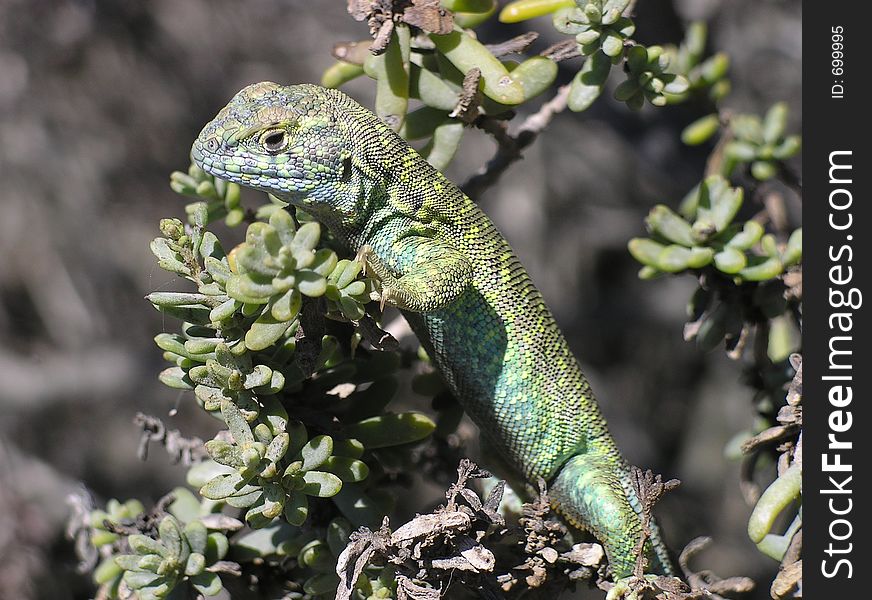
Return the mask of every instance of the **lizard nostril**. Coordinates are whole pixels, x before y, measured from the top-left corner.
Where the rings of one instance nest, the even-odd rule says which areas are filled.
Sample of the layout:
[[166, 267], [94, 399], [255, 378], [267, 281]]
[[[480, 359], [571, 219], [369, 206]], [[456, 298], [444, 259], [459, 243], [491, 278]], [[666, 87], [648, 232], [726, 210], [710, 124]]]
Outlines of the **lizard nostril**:
[[211, 137], [206, 141], [205, 145], [206, 149], [210, 152], [215, 152], [220, 148], [220, 144], [217, 138]]

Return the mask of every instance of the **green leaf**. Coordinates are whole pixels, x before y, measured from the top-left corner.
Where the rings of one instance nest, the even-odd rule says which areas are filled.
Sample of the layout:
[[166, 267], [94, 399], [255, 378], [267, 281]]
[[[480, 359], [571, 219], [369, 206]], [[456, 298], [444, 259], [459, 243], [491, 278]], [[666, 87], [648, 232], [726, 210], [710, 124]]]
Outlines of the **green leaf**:
[[751, 165], [751, 173], [758, 181], [766, 181], [774, 177], [777, 173], [777, 168], [773, 163], [766, 161], [754, 161]]
[[376, 92], [375, 111], [380, 119], [396, 131], [402, 126], [408, 109], [409, 91], [409, 68], [410, 34], [408, 26], [404, 24], [399, 24], [394, 27], [386, 50], [378, 55], [369, 55], [364, 62], [364, 70], [368, 75], [376, 80]]
[[630, 253], [635, 259], [643, 264], [653, 267], [657, 267], [659, 255], [664, 250], [665, 246], [648, 238], [633, 238], [628, 244], [628, 249]]
[[151, 243], [150, 248], [152, 252], [158, 260], [158, 265], [164, 270], [186, 276], [192, 275], [190, 269], [184, 262], [180, 254], [171, 248], [169, 240], [162, 238], [155, 238]]
[[111, 557], [104, 559], [94, 571], [93, 576], [93, 581], [98, 585], [103, 585], [111, 582], [122, 575], [124, 569]]
[[763, 136], [763, 128], [760, 119], [755, 115], [740, 114], [733, 116], [730, 122], [730, 126], [734, 133], [737, 139], [744, 141], [756, 146], [764, 143]]
[[[561, 9], [575, 6], [574, 0], [516, 0], [504, 6], [500, 13], [498, 18], [501, 23], [514, 23], [523, 21], [549, 14]], [[450, 4], [457, 0], [449, 2], [443, 1], [443, 5]], [[445, 6], [450, 10], [454, 10], [449, 6]]]
[[334, 456], [327, 457], [322, 466], [323, 470], [327, 471], [336, 475], [344, 482], [359, 482], [365, 479], [369, 475], [369, 470], [366, 464], [359, 460], [344, 456]]
[[633, 79], [627, 79], [619, 84], [615, 89], [614, 94], [615, 99], [622, 102], [625, 102], [638, 93], [639, 88], [639, 84], [637, 80]]
[[526, 60], [516, 67], [511, 73], [512, 77], [519, 82], [524, 91], [525, 100], [528, 100], [537, 96], [546, 91], [553, 83], [557, 77], [558, 67], [557, 63], [553, 60], [543, 56], [536, 56]]
[[223, 419], [229, 428], [235, 442], [240, 446], [244, 448], [252, 444], [255, 440], [250, 426], [236, 404], [230, 400], [223, 400], [221, 404], [221, 411]]
[[222, 591], [223, 586], [219, 576], [215, 573], [202, 573], [191, 578], [191, 583], [194, 588], [205, 596], [216, 596]]
[[407, 412], [408, 413], [393, 414], [389, 413], [367, 419], [347, 427], [346, 432], [349, 437], [359, 440], [367, 449], [373, 449], [394, 446], [418, 441], [427, 437], [435, 428], [435, 423], [425, 415], [419, 413]]
[[228, 319], [242, 306], [242, 302], [236, 299], [230, 298], [210, 311], [209, 316], [210, 321], [217, 323]]
[[603, 52], [596, 52], [589, 57], [572, 81], [568, 98], [568, 107], [575, 112], [580, 112], [587, 109], [601, 94], [612, 65], [608, 57]]
[[705, 116], [691, 123], [682, 131], [681, 138], [686, 145], [692, 146], [702, 144], [708, 140], [717, 132], [720, 127], [720, 123], [719, 116], [715, 113]]
[[297, 559], [300, 564], [314, 570], [324, 572], [333, 572], [335, 569], [335, 562], [336, 558], [330, 550], [329, 545], [322, 540], [318, 539], [310, 542], [303, 547], [299, 553]]
[[147, 295], [146, 299], [157, 307], [182, 306], [209, 307], [211, 302], [211, 297], [204, 294], [194, 293], [170, 292], [154, 292]]
[[645, 265], [641, 268], [637, 274], [640, 279], [647, 280], [651, 280], [664, 275], [665, 273], [654, 267]]
[[496, 10], [497, 6], [496, 0], [465, 0], [458, 3], [475, 7], [474, 11], [453, 11], [455, 25], [465, 29], [471, 29], [477, 27], [489, 19]]
[[769, 109], [763, 119], [763, 127], [762, 136], [764, 142], [774, 144], [782, 137], [786, 129], [788, 109], [786, 102], [778, 102]]
[[711, 211], [711, 217], [718, 232], [725, 230], [732, 221], [743, 203], [743, 188], [726, 189], [714, 199]]
[[576, 35], [591, 28], [590, 27], [589, 19], [581, 9], [571, 6], [569, 7], [560, 9], [553, 13], [552, 20], [553, 27], [559, 32], [568, 35]]
[[308, 594], [313, 596], [326, 595], [332, 595], [335, 591], [340, 581], [338, 576], [334, 573], [319, 573], [307, 579], [303, 585], [303, 590]]
[[169, 508], [169, 512], [181, 521], [186, 523], [191, 522], [198, 518], [201, 514], [201, 508], [200, 499], [196, 496], [188, 489], [184, 487], [176, 487], [170, 493], [175, 497]]
[[[262, 529], [244, 532], [241, 536], [234, 539], [234, 557], [238, 557], [246, 562], [256, 559], [261, 559], [280, 554], [280, 548], [293, 540], [299, 533], [296, 528], [282, 522], [276, 522]], [[300, 551], [298, 550], [293, 554], [295, 555]]]
[[279, 435], [285, 432], [288, 424], [288, 413], [280, 401], [276, 398], [269, 396], [260, 399], [263, 406], [261, 413], [261, 417], [265, 419], [273, 436]]
[[743, 230], [735, 235], [727, 242], [727, 246], [733, 248], [740, 250], [748, 250], [756, 244], [764, 234], [764, 228], [757, 221], [749, 220], [743, 225]]
[[364, 446], [357, 439], [347, 439], [334, 441], [333, 457], [337, 457], [360, 458], [365, 450]]
[[165, 578], [155, 573], [147, 572], [136, 572], [127, 570], [123, 577], [124, 582], [133, 590], [137, 590], [165, 580]]
[[708, 351], [713, 349], [722, 342], [726, 333], [727, 322], [730, 316], [731, 310], [727, 303], [722, 302], [716, 307], [714, 311], [703, 320], [696, 334], [696, 339], [697, 343], [702, 350]]
[[747, 162], [753, 160], [757, 154], [757, 147], [745, 141], [732, 141], [727, 143], [724, 150], [727, 156], [741, 162]]
[[163, 574], [161, 570], [164, 564], [165, 559], [155, 554], [151, 554], [140, 557], [140, 558], [134, 570], [151, 572], [154, 573]]
[[166, 547], [158, 541], [150, 537], [139, 534], [133, 534], [127, 537], [128, 543], [133, 551], [139, 555], [156, 554], [164, 557], [168, 556], [168, 551]]
[[308, 499], [304, 492], [296, 492], [291, 494], [285, 503], [284, 510], [284, 516], [288, 523], [295, 526], [302, 526], [306, 521], [308, 514]]
[[355, 279], [361, 268], [360, 262], [343, 259], [338, 261], [336, 265], [327, 277], [328, 286], [340, 290], [346, 287], [349, 283]]
[[237, 473], [233, 473], [225, 475], [220, 475], [210, 480], [200, 488], [200, 494], [206, 498], [214, 500], [223, 500], [238, 493], [240, 489], [244, 486], [247, 480]]
[[726, 74], [729, 68], [730, 60], [728, 55], [723, 52], [719, 52], [709, 58], [700, 65], [699, 72], [703, 80], [710, 85], [722, 79]]
[[421, 154], [432, 166], [438, 170], [444, 170], [452, 160], [459, 145], [464, 132], [464, 128], [463, 123], [454, 120], [450, 120], [441, 124], [434, 130], [433, 135], [425, 147], [421, 150]]
[[186, 576], [192, 577], [201, 574], [206, 566], [204, 555], [197, 552], [192, 552], [188, 557], [185, 566], [184, 572]]
[[326, 435], [321, 435], [313, 438], [301, 448], [300, 453], [303, 459], [302, 470], [306, 471], [320, 467], [327, 459], [331, 455], [333, 447], [333, 441], [331, 437]]
[[228, 295], [242, 303], [258, 305], [267, 304], [271, 297], [278, 291], [270, 284], [255, 284], [247, 277], [243, 275], [234, 275], [228, 281], [226, 285], [226, 291]]
[[[144, 556], [140, 554], [133, 554], [131, 555], [119, 555], [114, 557], [114, 562], [121, 570], [138, 572], [143, 570], [140, 566], [142, 560]], [[146, 556], [156, 556], [160, 562], [162, 558], [154, 554], [148, 554]], [[148, 571], [155, 574], [156, 569]]]
[[691, 234], [691, 225], [683, 218], [666, 206], [661, 204], [656, 206], [650, 211], [646, 221], [649, 230], [662, 236], [671, 242], [685, 246], [690, 247], [694, 245], [694, 241]]
[[741, 270], [738, 274], [741, 278], [747, 281], [764, 281], [779, 276], [783, 271], [783, 265], [780, 258], [772, 257], [756, 263]]
[[289, 437], [287, 433], [280, 433], [269, 443], [264, 457], [271, 462], [276, 463], [284, 457], [289, 446]]
[[295, 457], [308, 442], [308, 433], [303, 423], [293, 420], [288, 422], [287, 429], [290, 439], [290, 444], [287, 453], [288, 456]]
[[623, 52], [623, 39], [618, 35], [609, 31], [602, 39], [602, 49], [603, 53], [610, 57], [615, 57], [619, 55]]
[[351, 483], [343, 485], [342, 490], [330, 499], [337, 506], [344, 516], [350, 520], [355, 526], [366, 526], [371, 529], [379, 527], [385, 514], [389, 514], [393, 509], [395, 503], [393, 497], [387, 493], [381, 493], [374, 489], [370, 495], [363, 490], [363, 484], [356, 484]]
[[187, 484], [195, 488], [199, 489], [212, 479], [220, 475], [226, 475], [232, 473], [232, 469], [217, 463], [211, 460], [206, 460], [195, 464], [189, 468], [186, 477]]
[[320, 224], [315, 221], [311, 221], [301, 226], [294, 237], [292, 245], [295, 250], [298, 249], [313, 250], [318, 244], [320, 237]]
[[322, 73], [321, 86], [329, 88], [338, 88], [344, 84], [364, 74], [363, 66], [348, 63], [341, 61], [337, 61]]
[[249, 485], [245, 485], [240, 491], [223, 499], [228, 505], [234, 508], [243, 509], [248, 508], [258, 503], [262, 496], [262, 489]]
[[410, 68], [410, 95], [421, 100], [425, 106], [408, 114], [405, 122], [399, 133], [406, 139], [420, 139], [429, 135], [437, 125], [447, 117], [447, 113], [453, 110], [457, 105], [459, 98], [458, 90], [446, 81], [437, 73], [427, 68], [413, 64]]
[[685, 93], [689, 88], [689, 82], [684, 76], [678, 75], [673, 75], [670, 82], [668, 73], [663, 75], [665, 79], [666, 83], [662, 90], [664, 94], [679, 95]]
[[324, 498], [333, 496], [341, 490], [342, 486], [342, 482], [337, 476], [330, 473], [318, 471], [306, 471], [303, 475], [303, 479], [305, 484], [300, 491], [305, 494], [311, 496], [315, 496]]
[[207, 539], [207, 543], [205, 555], [208, 563], [210, 564], [223, 559], [227, 554], [229, 550], [229, 540], [225, 534], [218, 532], [213, 532], [208, 534]]
[[797, 135], [793, 135], [786, 138], [773, 149], [773, 157], [779, 160], [785, 160], [797, 154], [801, 146], [801, 137]]
[[277, 300], [271, 305], [271, 315], [276, 322], [288, 322], [294, 319], [299, 312], [302, 304], [302, 298], [299, 291], [291, 289], [287, 291]]
[[184, 533], [192, 552], [202, 556], [206, 552], [207, 544], [208, 532], [205, 526], [199, 521], [192, 521], [185, 526]]
[[777, 242], [775, 236], [772, 234], [766, 234], [761, 239], [760, 246], [764, 253], [769, 257], [780, 257]]
[[183, 538], [182, 530], [178, 521], [173, 517], [168, 515], [161, 520], [158, 527], [161, 543], [167, 548], [167, 553], [165, 557], [179, 562], [186, 560], [188, 552], [187, 545]]
[[684, 247], [672, 244], [666, 247], [662, 250], [658, 256], [656, 266], [660, 270], [671, 273], [678, 272], [689, 268], [689, 262], [691, 258], [691, 254], [690, 250]]
[[264, 486], [264, 504], [261, 513], [267, 519], [272, 520], [281, 515], [284, 507], [285, 502], [287, 497], [284, 489], [278, 483], [269, 483]]
[[244, 466], [241, 449], [239, 447], [219, 439], [213, 439], [205, 443], [205, 448], [210, 457], [217, 463], [234, 468], [240, 468]]
[[194, 387], [187, 374], [184, 370], [178, 367], [170, 367], [161, 372], [158, 377], [162, 384], [175, 389], [190, 390], [194, 388]]
[[794, 463], [765, 490], [758, 501], [749, 519], [748, 526], [748, 534], [752, 541], [759, 543], [771, 530], [778, 515], [799, 497], [802, 483], [802, 471], [800, 463]]
[[704, 247], [698, 247], [692, 247], [688, 261], [688, 267], [694, 269], [702, 268], [712, 262], [715, 253], [712, 248]]
[[311, 297], [318, 297], [323, 295], [327, 288], [327, 279], [313, 271], [300, 271], [298, 274], [298, 279], [297, 288], [301, 294]]
[[782, 257], [782, 261], [785, 266], [789, 266], [800, 262], [802, 258], [802, 229], [800, 228], [792, 233], [788, 241], [787, 246]]
[[267, 366], [262, 364], [258, 364], [248, 373], [245, 374], [243, 385], [244, 389], [249, 390], [267, 385], [271, 382], [273, 373], [272, 369]]
[[642, 109], [644, 105], [645, 96], [641, 91], [628, 99], [626, 103], [629, 108], [637, 111]]
[[732, 247], [728, 247], [714, 255], [715, 266], [721, 271], [728, 274], [735, 274], [742, 270], [747, 264], [747, 259], [744, 253]]
[[438, 52], [445, 56], [461, 73], [467, 73], [474, 68], [478, 68], [481, 72], [483, 83], [483, 91], [485, 95], [498, 102], [509, 105], [516, 105], [524, 101], [524, 92], [522, 86], [512, 78], [503, 64], [480, 42], [463, 31], [454, 31], [444, 35], [430, 34], [430, 38], [434, 43]]

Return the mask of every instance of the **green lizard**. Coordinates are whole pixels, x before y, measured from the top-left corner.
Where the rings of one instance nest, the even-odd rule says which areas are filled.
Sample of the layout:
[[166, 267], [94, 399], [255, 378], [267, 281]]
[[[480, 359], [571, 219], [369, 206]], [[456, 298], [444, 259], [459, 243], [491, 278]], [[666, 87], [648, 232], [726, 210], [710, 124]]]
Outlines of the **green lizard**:
[[[630, 484], [629, 467], [618, 450], [589, 386], [545, 302], [503, 236], [476, 205], [384, 123], [342, 92], [306, 84], [286, 87], [267, 82], [247, 86], [202, 130], [192, 149], [192, 160], [211, 175], [270, 193], [312, 214], [366, 263], [368, 271], [381, 282], [382, 301], [400, 309], [460, 402], [493, 446], [528, 481], [547, 480], [555, 510], [574, 525], [590, 530], [603, 545], [615, 577], [628, 576], [633, 570], [642, 529], [640, 502]], [[654, 571], [672, 575], [673, 568], [655, 523], [646, 551]]]

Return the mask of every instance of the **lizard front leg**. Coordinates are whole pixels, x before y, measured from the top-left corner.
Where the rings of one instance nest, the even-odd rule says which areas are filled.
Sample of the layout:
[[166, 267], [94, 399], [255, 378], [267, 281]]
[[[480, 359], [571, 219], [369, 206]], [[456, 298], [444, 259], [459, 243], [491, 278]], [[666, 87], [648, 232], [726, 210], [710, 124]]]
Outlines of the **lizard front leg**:
[[464, 254], [445, 242], [422, 236], [410, 236], [399, 239], [392, 245], [391, 253], [399, 258], [401, 273], [388, 266], [369, 245], [361, 246], [357, 256], [367, 272], [381, 282], [381, 304], [413, 312], [426, 312], [440, 309], [451, 303], [465, 290], [471, 281], [473, 268], [471, 263]]

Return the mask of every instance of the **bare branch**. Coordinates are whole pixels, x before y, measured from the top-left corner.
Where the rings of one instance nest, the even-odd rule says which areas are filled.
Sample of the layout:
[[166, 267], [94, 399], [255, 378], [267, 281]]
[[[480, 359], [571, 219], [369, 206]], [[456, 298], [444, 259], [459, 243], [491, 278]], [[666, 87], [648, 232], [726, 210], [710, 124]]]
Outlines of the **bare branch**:
[[527, 32], [503, 42], [484, 45], [495, 57], [499, 58], [511, 54], [520, 53], [527, 49], [532, 43], [538, 39], [539, 35], [537, 32]]
[[489, 187], [493, 185], [507, 168], [522, 157], [521, 151], [530, 145], [552, 120], [555, 115], [565, 110], [569, 92], [569, 85], [560, 88], [554, 98], [542, 105], [538, 111], [526, 118], [515, 136], [508, 134], [506, 124], [491, 118], [480, 119], [476, 125], [493, 135], [498, 145], [496, 153], [480, 171], [460, 187], [471, 198], [476, 199]]

